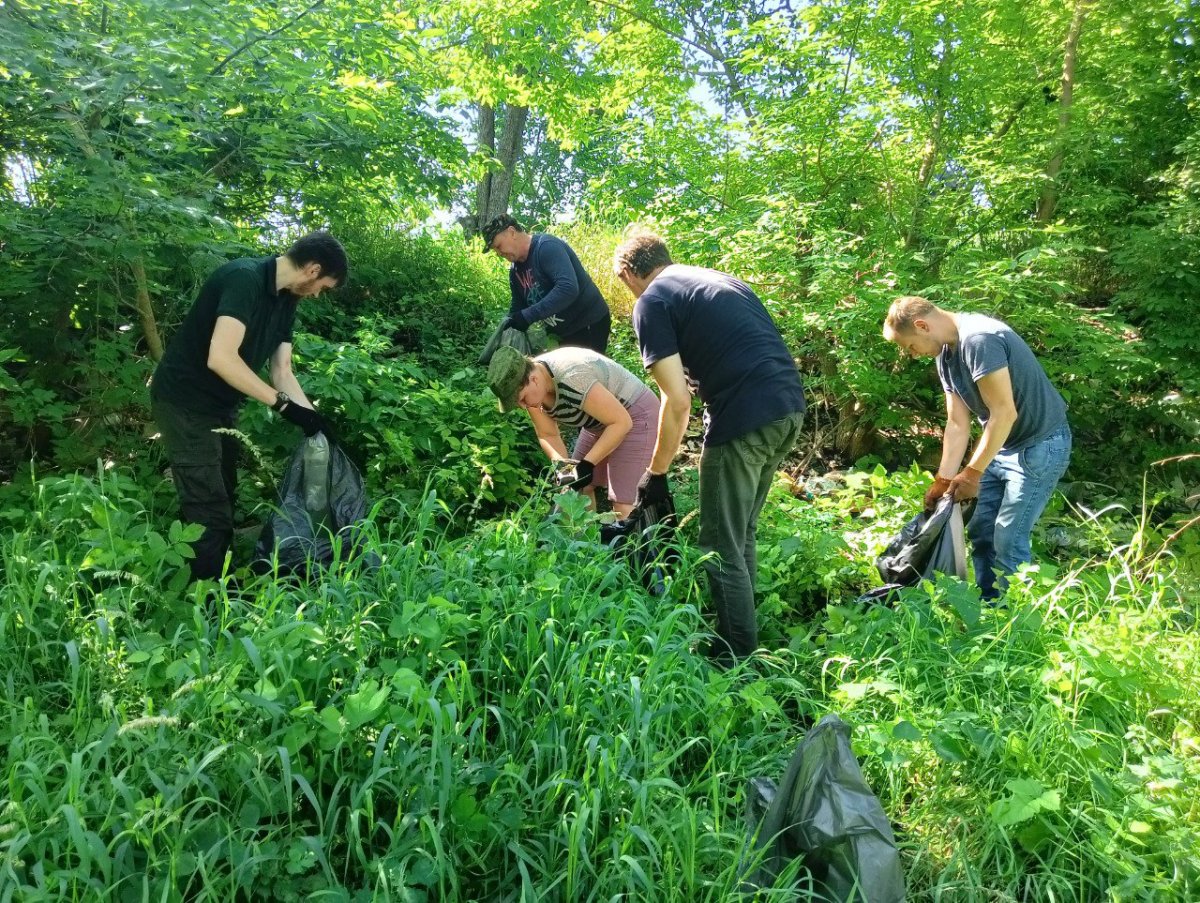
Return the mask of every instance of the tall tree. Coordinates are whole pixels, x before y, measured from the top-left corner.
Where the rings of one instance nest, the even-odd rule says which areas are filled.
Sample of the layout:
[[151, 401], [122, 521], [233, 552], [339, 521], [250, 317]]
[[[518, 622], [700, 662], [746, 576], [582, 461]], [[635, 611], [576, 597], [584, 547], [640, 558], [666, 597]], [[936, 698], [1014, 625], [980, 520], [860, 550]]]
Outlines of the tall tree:
[[1077, 56], [1085, 18], [1093, 0], [1075, 0], [1074, 9], [1064, 48], [1062, 75], [1059, 87], [1058, 110], [1058, 121], [1053, 144], [1053, 153], [1046, 167], [1045, 180], [1038, 204], [1036, 217], [1039, 223], [1047, 223], [1052, 219], [1058, 200], [1059, 178], [1063, 165], [1066, 145], [1071, 119]]
[[514, 180], [525, 149], [525, 129], [529, 113], [529, 107], [509, 104], [502, 104], [502, 122], [499, 141], [496, 140], [496, 108], [489, 104], [481, 104], [478, 109], [477, 149], [490, 158], [478, 183], [474, 210], [464, 223], [469, 235], [481, 230], [494, 217], [508, 212]]

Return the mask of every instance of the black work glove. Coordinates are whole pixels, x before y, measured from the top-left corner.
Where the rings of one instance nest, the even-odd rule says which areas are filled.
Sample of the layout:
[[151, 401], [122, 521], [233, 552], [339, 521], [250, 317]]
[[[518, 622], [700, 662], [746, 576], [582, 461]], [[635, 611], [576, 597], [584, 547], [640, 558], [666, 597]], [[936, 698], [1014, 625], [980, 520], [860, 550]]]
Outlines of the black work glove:
[[528, 330], [530, 324], [522, 315], [518, 313], [519, 314], [507, 316], [501, 325], [503, 330], [511, 328], [524, 333]]
[[[591, 462], [586, 460], [582, 460], [575, 464], [573, 477], [560, 483], [564, 488], [579, 492], [591, 486], [594, 478], [595, 465]], [[572, 472], [568, 471], [563, 476], [570, 476]]]
[[317, 432], [327, 431], [327, 426], [324, 419], [316, 410], [304, 406], [294, 401], [289, 401], [280, 411], [281, 416], [301, 429], [306, 437], [313, 437]]
[[671, 501], [671, 497], [666, 474], [653, 474], [647, 471], [639, 481], [635, 506], [640, 507], [659, 504]]

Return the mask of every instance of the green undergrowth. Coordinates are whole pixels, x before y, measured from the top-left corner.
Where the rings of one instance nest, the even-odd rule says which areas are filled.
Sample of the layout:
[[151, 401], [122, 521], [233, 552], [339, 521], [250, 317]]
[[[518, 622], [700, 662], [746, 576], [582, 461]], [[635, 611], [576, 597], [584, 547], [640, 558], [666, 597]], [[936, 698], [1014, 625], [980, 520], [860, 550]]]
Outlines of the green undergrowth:
[[0, 654], [3, 658], [4, 787], [0, 790], [0, 897], [7, 900], [728, 900], [736, 889], [747, 826], [743, 815], [748, 778], [779, 775], [804, 731], [830, 710], [847, 719], [866, 776], [895, 825], [913, 900], [1187, 900], [1198, 894], [1200, 635], [1180, 580], [1192, 579], [1181, 561], [1102, 541], [1099, 521], [1073, 522], [1097, 547], [1018, 580], [1003, 610], [982, 609], [971, 589], [949, 578], [908, 590], [894, 606], [855, 603], [870, 574], [862, 564], [909, 514], [915, 473], [849, 475], [848, 487], [799, 496], [780, 488], [764, 512], [761, 622], [770, 651], [731, 672], [714, 672], [697, 651], [706, 637], [705, 593], [695, 552], [689, 547], [665, 597], [652, 597], [598, 541], [595, 527], [572, 496], [553, 512], [541, 495], [506, 516], [451, 534], [441, 500], [431, 494], [367, 530], [383, 564], [371, 573], [344, 561], [312, 583], [265, 577], [182, 589], [178, 575], [188, 535], [119, 471], [44, 480], [0, 511]]

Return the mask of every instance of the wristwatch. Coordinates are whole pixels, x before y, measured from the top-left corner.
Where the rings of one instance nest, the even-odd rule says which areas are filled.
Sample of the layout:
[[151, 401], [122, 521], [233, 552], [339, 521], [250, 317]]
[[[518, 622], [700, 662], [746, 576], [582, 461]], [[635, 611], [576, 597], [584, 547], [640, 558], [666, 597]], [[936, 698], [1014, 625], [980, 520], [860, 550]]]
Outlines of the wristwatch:
[[290, 397], [285, 393], [277, 390], [275, 403], [271, 406], [273, 410], [281, 413], [291, 402]]

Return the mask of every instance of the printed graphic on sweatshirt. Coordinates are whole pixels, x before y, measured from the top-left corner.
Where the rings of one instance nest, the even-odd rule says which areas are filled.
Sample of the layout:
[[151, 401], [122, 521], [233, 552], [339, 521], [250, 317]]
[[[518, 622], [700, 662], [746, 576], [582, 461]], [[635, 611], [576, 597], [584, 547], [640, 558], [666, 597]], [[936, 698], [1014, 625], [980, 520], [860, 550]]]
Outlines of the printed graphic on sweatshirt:
[[[516, 269], [516, 281], [524, 293], [524, 300], [523, 309], [531, 308], [543, 298], [545, 292], [541, 284], [536, 280], [533, 269], [529, 268]], [[563, 322], [563, 318], [555, 314], [545, 317], [540, 321], [548, 328], [552, 328]]]

